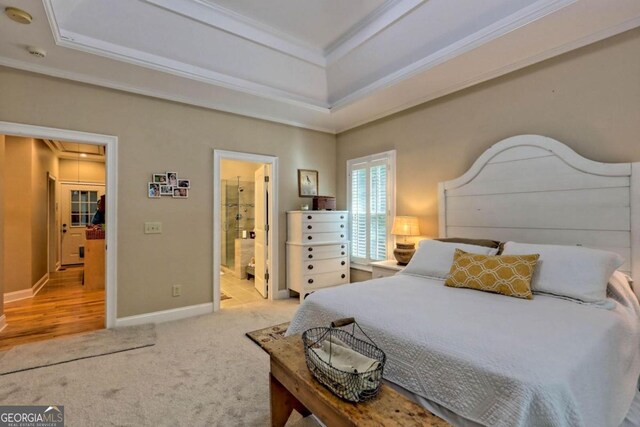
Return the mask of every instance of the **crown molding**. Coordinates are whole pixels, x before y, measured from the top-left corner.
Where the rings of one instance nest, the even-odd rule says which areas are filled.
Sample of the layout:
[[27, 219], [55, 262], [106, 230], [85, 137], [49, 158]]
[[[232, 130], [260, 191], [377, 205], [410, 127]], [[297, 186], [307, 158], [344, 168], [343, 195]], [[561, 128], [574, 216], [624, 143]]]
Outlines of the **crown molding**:
[[[556, 47], [522, 59], [513, 63], [502, 66], [488, 72], [483, 73], [468, 79], [418, 97], [371, 115], [363, 119], [353, 120], [349, 124], [343, 125], [336, 123], [336, 134], [350, 130], [424, 103], [473, 86], [480, 83], [494, 79], [512, 72], [599, 41], [616, 35], [640, 26], [640, 16], [591, 34]], [[342, 111], [332, 110], [335, 115], [347, 110], [343, 107]]]
[[327, 65], [334, 63], [382, 31], [426, 1], [427, 0], [389, 0], [374, 11], [327, 47], [324, 53]]
[[108, 58], [194, 80], [270, 99], [321, 112], [328, 112], [329, 106], [326, 102], [303, 96], [287, 91], [242, 79], [157, 55], [122, 46], [62, 29], [58, 24], [52, 2], [54, 0], [42, 0], [53, 34], [56, 45]]
[[[220, 111], [286, 125], [328, 133], [335, 134], [335, 129], [331, 126], [319, 126], [296, 120], [292, 120], [279, 116], [261, 113], [245, 108], [231, 107], [215, 100], [204, 102], [191, 97], [181, 96], [165, 91], [144, 88], [115, 81], [45, 66], [24, 61], [16, 60], [0, 56], [0, 65], [12, 68], [49, 76], [112, 89], [176, 102]], [[330, 114], [327, 109], [326, 114]]]
[[323, 68], [327, 65], [323, 51], [315, 48], [287, 34], [253, 19], [247, 17], [213, 3], [202, 0], [143, 0], [147, 3], [154, 5], [204, 24], [230, 33], [250, 41], [291, 56], [304, 61]]
[[332, 111], [336, 111], [357, 101], [367, 97], [373, 93], [382, 90], [430, 69], [434, 67], [492, 41], [547, 15], [557, 11], [574, 3], [579, 0], [540, 0], [535, 3], [476, 32], [424, 58], [385, 76], [370, 84], [352, 92], [334, 102], [330, 101]]

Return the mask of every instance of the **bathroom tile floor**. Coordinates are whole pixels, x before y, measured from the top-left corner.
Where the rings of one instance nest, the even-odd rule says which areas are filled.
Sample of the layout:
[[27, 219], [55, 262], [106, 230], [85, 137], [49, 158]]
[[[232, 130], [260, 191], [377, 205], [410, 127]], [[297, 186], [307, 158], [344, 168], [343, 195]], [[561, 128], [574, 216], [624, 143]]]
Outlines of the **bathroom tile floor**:
[[264, 299], [255, 288], [253, 280], [239, 279], [234, 276], [229, 272], [225, 272], [221, 277], [221, 288], [222, 292], [232, 298], [221, 301], [221, 307], [222, 309], [262, 300]]

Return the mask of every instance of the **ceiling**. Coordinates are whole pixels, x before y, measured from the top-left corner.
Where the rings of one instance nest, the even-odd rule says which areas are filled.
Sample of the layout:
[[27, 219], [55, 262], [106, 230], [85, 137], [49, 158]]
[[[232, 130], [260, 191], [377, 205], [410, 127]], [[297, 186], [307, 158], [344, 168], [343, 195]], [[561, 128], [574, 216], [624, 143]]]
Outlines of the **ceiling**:
[[44, 139], [44, 143], [52, 150], [57, 157], [63, 159], [88, 161], [105, 162], [105, 145], [89, 144], [56, 140]]
[[[639, 26], [640, 1], [631, 0], [209, 0], [0, 0], [0, 7], [18, 6], [34, 16], [32, 25], [21, 25], [0, 15], [0, 64], [45, 74], [332, 133], [341, 132], [379, 118]], [[32, 57], [24, 47], [31, 45], [46, 49], [46, 58]]]

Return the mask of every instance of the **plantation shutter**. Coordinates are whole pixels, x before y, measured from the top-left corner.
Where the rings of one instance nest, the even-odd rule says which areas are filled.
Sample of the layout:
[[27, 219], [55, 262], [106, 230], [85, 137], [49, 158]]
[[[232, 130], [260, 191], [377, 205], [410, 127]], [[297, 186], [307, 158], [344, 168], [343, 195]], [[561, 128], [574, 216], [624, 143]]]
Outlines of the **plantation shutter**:
[[392, 162], [395, 158], [395, 152], [389, 152], [348, 161], [348, 196], [350, 216], [351, 246], [351, 260], [357, 264], [368, 264], [372, 261], [387, 260], [389, 252], [389, 233], [393, 202], [390, 189], [394, 188], [391, 171]]

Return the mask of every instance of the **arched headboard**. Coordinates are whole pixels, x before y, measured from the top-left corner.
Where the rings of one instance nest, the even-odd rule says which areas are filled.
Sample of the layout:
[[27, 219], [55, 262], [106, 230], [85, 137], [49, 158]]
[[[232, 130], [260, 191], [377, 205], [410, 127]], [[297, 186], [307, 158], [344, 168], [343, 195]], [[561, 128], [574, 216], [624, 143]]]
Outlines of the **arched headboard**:
[[549, 244], [578, 245], [617, 252], [627, 261], [620, 269], [640, 279], [640, 163], [624, 163], [608, 164], [591, 161], [579, 155], [567, 146], [553, 139], [537, 135], [518, 135], [498, 142], [482, 154], [465, 174], [456, 179], [439, 183], [439, 232], [441, 237], [489, 238], [494, 240]]

